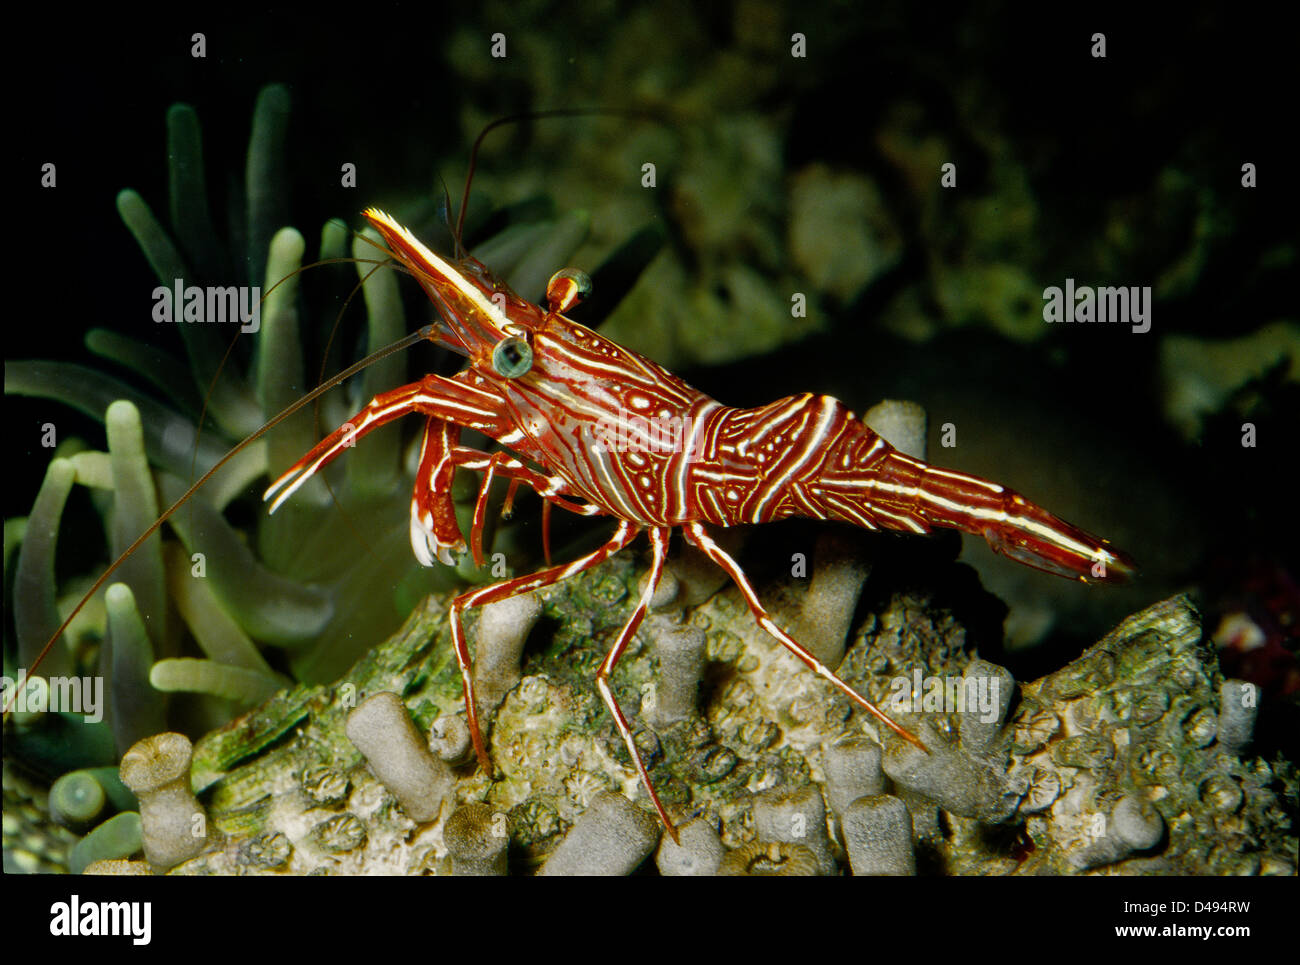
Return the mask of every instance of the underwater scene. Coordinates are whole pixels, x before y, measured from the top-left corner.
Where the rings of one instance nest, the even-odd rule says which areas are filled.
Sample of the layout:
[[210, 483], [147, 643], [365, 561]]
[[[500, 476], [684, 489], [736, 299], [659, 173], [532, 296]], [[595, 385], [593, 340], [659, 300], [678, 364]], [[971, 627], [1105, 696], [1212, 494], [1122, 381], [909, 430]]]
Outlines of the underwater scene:
[[[62, 65], [15, 107], [21, 180], [13, 265], [27, 276], [5, 334], [5, 408], [11, 446], [4, 529], [3, 849], [6, 874], [189, 875], [1296, 876], [1300, 583], [1293, 515], [1300, 351], [1292, 173], [1281, 148], [1283, 33], [1191, 5], [1175, 19], [1034, 13], [996, 2], [961, 8], [740, 0], [716, 5], [491, 1], [439, 11], [376, 7], [361, 25], [271, 11], [244, 21], [213, 14], [43, 38]], [[415, 336], [295, 409], [293, 404], [364, 357]]]

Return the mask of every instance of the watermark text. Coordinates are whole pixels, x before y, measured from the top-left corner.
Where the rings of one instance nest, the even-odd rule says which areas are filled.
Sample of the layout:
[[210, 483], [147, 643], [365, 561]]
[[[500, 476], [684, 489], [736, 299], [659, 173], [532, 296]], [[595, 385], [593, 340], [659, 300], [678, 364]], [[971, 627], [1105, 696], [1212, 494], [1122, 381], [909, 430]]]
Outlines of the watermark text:
[[102, 720], [104, 680], [102, 676], [85, 677], [41, 676], [28, 676], [26, 668], [21, 668], [15, 679], [8, 676], [0, 677], [0, 706], [8, 712], [26, 713], [59, 712], [84, 715], [85, 723], [96, 723]]

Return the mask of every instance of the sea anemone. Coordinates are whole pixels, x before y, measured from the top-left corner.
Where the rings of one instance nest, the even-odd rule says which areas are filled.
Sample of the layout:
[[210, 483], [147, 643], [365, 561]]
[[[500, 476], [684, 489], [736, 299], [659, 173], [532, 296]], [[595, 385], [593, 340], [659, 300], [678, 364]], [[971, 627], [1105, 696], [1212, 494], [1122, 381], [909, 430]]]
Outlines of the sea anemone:
[[[104, 720], [89, 724], [64, 713], [25, 715], [6, 736], [6, 749], [47, 780], [77, 768], [113, 765], [134, 742], [172, 728], [201, 735], [295, 681], [335, 680], [376, 642], [392, 634], [423, 594], [487, 577], [466, 557], [458, 567], [423, 568], [410, 554], [407, 502], [415, 455], [395, 426], [377, 432], [270, 518], [263, 511], [258, 480], [285, 470], [316, 442], [320, 425], [340, 424], [376, 392], [405, 382], [406, 360], [395, 357], [371, 366], [354, 384], [285, 420], [229, 461], [161, 531], [141, 544], [39, 664], [43, 675], [65, 676], [97, 670], [108, 683]], [[108, 536], [108, 559], [117, 556], [233, 445], [295, 399], [315, 378], [306, 361], [318, 352], [335, 365], [345, 361], [335, 330], [351, 297], [331, 269], [299, 276], [307, 241], [284, 223], [283, 202], [289, 182], [284, 146], [289, 112], [288, 89], [275, 84], [261, 91], [254, 111], [242, 205], [234, 212], [231, 249], [223, 251], [210, 214], [198, 115], [186, 104], [168, 110], [169, 227], [129, 188], [118, 195], [116, 208], [162, 285], [237, 286], [265, 293], [258, 324], [227, 345], [228, 326], [178, 324], [186, 361], [132, 336], [97, 329], [86, 335], [87, 348], [129, 372], [128, 379], [62, 360], [5, 362], [5, 392], [57, 400], [106, 424], [107, 452], [92, 451], [78, 439], [61, 441], [29, 517], [6, 521], [6, 571], [13, 574], [14, 639], [5, 641], [5, 673], [35, 665], [41, 650], [106, 560], [91, 549], [89, 574], [60, 584], [54, 563], [64, 509], [79, 484], [88, 490]], [[585, 237], [587, 217], [533, 203], [500, 213], [472, 205], [465, 235], [480, 259], [519, 292], [534, 298]], [[369, 352], [404, 336], [409, 325], [396, 273], [375, 269], [383, 250], [361, 235], [348, 247], [348, 229], [332, 220], [321, 231], [318, 260], [356, 258]], [[391, 204], [421, 237], [450, 239], [434, 203]], [[532, 556], [490, 525], [484, 544], [524, 566]], [[463, 473], [454, 495], [469, 515], [477, 490], [476, 479]], [[641, 245], [636, 256], [643, 264], [655, 253]], [[193, 695], [182, 702], [167, 701], [178, 690]]]

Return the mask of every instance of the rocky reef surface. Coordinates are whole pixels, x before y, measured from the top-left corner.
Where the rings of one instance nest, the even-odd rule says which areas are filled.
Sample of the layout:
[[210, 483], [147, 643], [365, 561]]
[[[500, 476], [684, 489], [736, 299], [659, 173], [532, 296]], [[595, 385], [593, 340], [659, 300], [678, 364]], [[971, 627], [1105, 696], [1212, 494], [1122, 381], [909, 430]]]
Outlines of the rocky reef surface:
[[[1297, 777], [1293, 762], [1250, 755], [1257, 694], [1249, 684], [1223, 679], [1192, 600], [1177, 595], [1130, 617], [1067, 666], [1027, 683], [977, 656], [944, 591], [875, 582], [853, 628], [826, 622], [825, 614], [853, 614], [871, 567], [831, 532], [819, 539], [809, 575], [764, 588], [779, 622], [802, 631], [810, 648], [833, 660], [845, 644], [839, 674], [927, 743], [928, 755], [879, 728], [758, 628], [738, 594], [688, 555], [678, 559], [612, 682], [660, 795], [681, 830], [678, 843], [663, 833], [594, 686], [595, 669], [634, 601], [643, 568], [628, 554], [539, 594], [538, 602], [469, 623], [493, 693], [481, 706], [496, 778], [478, 772], [470, 751], [442, 596], [430, 596], [401, 629], [330, 686], [297, 685], [195, 743], [190, 783], [208, 814], [203, 852], [170, 870], [182, 874], [358, 874], [628, 873], [657, 866], [663, 874], [1295, 874]], [[947, 563], [939, 571], [960, 585], [971, 583], [963, 567]], [[422, 779], [430, 787], [419, 806], [411, 803]], [[516, 680], [508, 667], [526, 639]], [[120, 863], [89, 870], [141, 870]]]

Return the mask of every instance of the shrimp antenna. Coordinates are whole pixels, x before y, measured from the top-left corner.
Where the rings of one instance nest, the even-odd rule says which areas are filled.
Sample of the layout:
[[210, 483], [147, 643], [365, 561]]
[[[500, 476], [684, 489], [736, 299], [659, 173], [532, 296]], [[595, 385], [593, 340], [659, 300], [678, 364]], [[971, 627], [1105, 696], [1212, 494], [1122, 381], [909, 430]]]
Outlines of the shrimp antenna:
[[[380, 349], [334, 376], [294, 402], [271, 418], [262, 426], [236, 445], [199, 478], [141, 534], [129, 545], [94, 583], [45, 644], [33, 663], [34, 667], [39, 665], [87, 602], [108, 580], [119, 567], [213, 476], [238, 454], [290, 416], [326, 392], [370, 365], [432, 336], [436, 326], [428, 325]], [[2, 711], [6, 718], [12, 709], [13, 698]]]
[[487, 134], [501, 126], [526, 120], [567, 117], [609, 116], [636, 117], [666, 123], [663, 119], [647, 111], [604, 108], [561, 108], [545, 110], [521, 112], [496, 119], [487, 124], [479, 133], [472, 147], [465, 184], [455, 228], [452, 233], [458, 249], [462, 249], [461, 240], [471, 187], [480, 148]]

